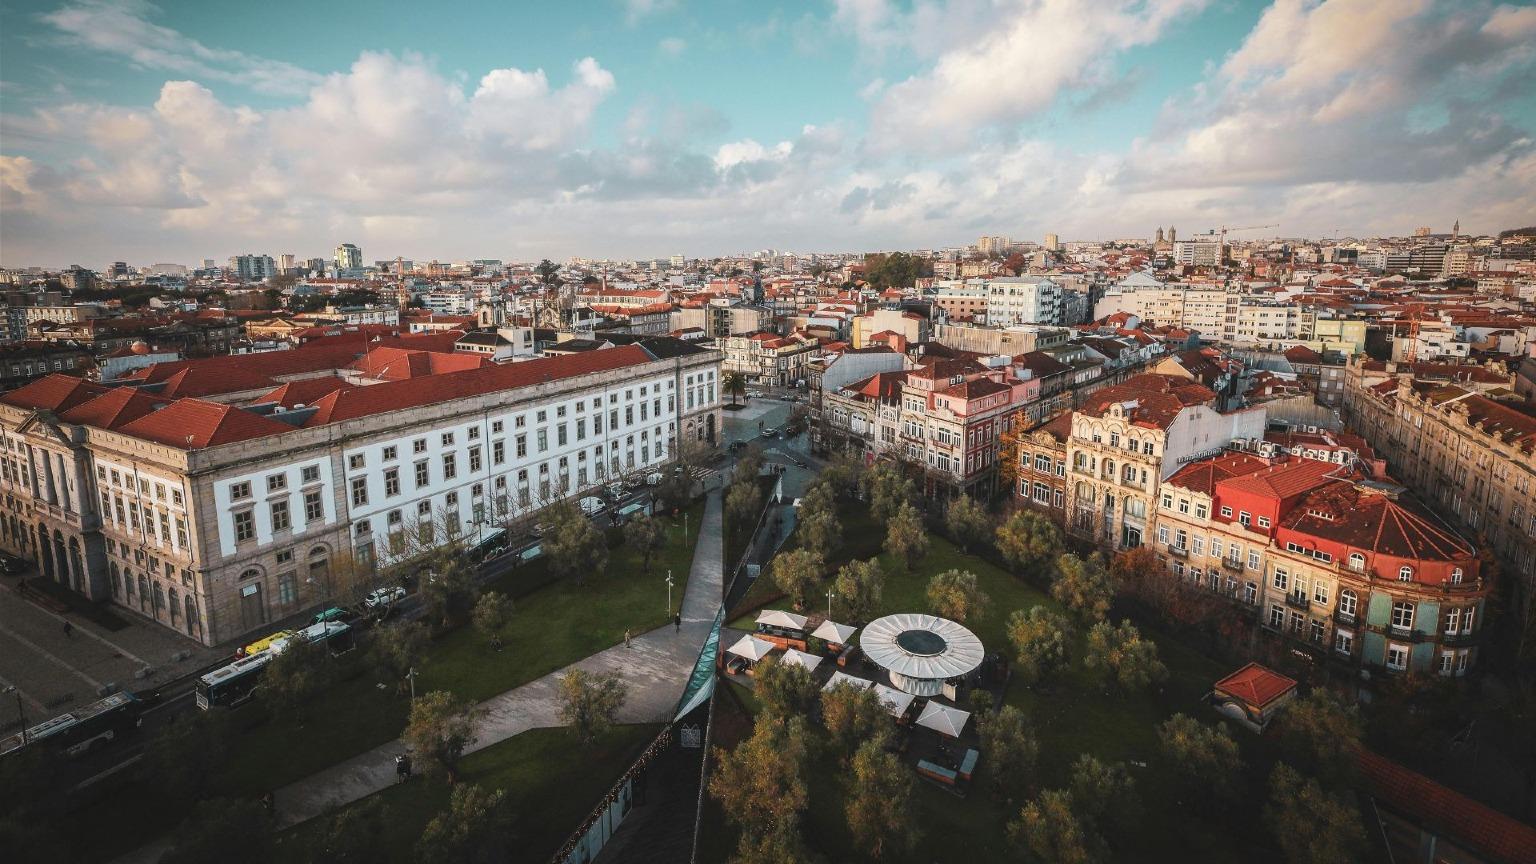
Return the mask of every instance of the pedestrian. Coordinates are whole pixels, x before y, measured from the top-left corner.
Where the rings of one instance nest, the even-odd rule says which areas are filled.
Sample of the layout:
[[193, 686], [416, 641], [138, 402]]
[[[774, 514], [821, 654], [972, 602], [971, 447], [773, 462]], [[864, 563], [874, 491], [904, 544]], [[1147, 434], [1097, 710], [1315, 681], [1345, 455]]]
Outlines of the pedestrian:
[[629, 629], [626, 629], [624, 636], [624, 643], [626, 648], [632, 648], [631, 639], [631, 633]]
[[72, 639], [73, 625], [67, 620], [63, 622], [62, 628], [64, 635], [68, 638]]
[[274, 813], [275, 801], [274, 794], [270, 791], [265, 791], [261, 797], [260, 802], [268, 818], [272, 817]]
[[675, 632], [680, 633], [681, 621], [681, 617], [680, 612], [674, 614], [674, 620]]

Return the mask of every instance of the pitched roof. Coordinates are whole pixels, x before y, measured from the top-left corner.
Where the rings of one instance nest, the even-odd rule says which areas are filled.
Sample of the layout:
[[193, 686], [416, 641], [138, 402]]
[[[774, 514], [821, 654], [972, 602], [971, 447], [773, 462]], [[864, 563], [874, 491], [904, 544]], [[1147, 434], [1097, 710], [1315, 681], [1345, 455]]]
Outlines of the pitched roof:
[[1262, 708], [1295, 688], [1298, 684], [1295, 680], [1255, 662], [1251, 662], [1240, 669], [1217, 682], [1214, 688], [1235, 696], [1252, 705]]
[[1095, 391], [1077, 412], [1098, 417], [1104, 416], [1112, 405], [1118, 404], [1130, 408], [1130, 419], [1133, 424], [1147, 428], [1167, 428], [1184, 408], [1199, 405], [1209, 405], [1215, 401], [1217, 395], [1205, 386], [1177, 376], [1147, 373], [1133, 376], [1120, 384]]
[[60, 418], [68, 422], [108, 429], [114, 429], [138, 419], [168, 404], [168, 400], [151, 397], [135, 387], [118, 387], [60, 413]]
[[1261, 468], [1257, 471], [1221, 481], [1220, 486], [1222, 491], [1243, 491], [1282, 501], [1290, 499], [1330, 482], [1330, 476], [1338, 476], [1344, 469], [1332, 463], [1317, 460], [1300, 459]]
[[70, 375], [53, 373], [0, 396], [0, 401], [17, 407], [48, 410], [62, 412], [102, 394], [107, 388]]
[[1418, 823], [1450, 836], [1495, 860], [1515, 864], [1536, 864], [1536, 828], [1510, 817], [1363, 747], [1358, 753], [1357, 760], [1362, 778], [1370, 794]]
[[359, 372], [371, 378], [394, 381], [467, 370], [489, 365], [491, 361], [481, 355], [466, 353], [444, 353], [389, 347], [377, 347], [349, 365], [349, 369]]
[[324, 377], [302, 379], [285, 383], [253, 400], [254, 403], [274, 402], [286, 408], [310, 404], [320, 397], [339, 390], [350, 389], [357, 386], [337, 377], [326, 376]]
[[291, 432], [292, 426], [238, 407], [190, 398], [178, 400], [166, 407], [121, 426], [118, 432], [183, 449], [198, 449]]
[[1246, 453], [1230, 452], [1210, 458], [1194, 461], [1181, 468], [1166, 480], [1164, 484], [1212, 496], [1219, 482], [1259, 471], [1271, 464], [1266, 459]]
[[[1306, 494], [1280, 521], [1280, 531], [1322, 538], [1357, 549], [1402, 559], [1443, 562], [1468, 561], [1476, 557], [1475, 549], [1438, 515], [1415, 499], [1405, 495], [1392, 495], [1348, 481], [1336, 481]], [[1329, 463], [1311, 462], [1325, 467]]]

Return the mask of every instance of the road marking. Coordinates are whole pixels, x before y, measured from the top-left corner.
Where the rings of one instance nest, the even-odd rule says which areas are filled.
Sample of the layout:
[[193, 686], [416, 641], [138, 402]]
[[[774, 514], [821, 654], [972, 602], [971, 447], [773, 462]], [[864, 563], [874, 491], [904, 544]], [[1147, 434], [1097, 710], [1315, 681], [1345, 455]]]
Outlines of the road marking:
[[[132, 660], [140, 666], [150, 666], [151, 664], [124, 648], [99, 635], [83, 626], [73, 625], [73, 633], [79, 633], [89, 637], [107, 646], [123, 656]], [[64, 618], [40, 606], [28, 602], [28, 604], [41, 613], [61, 623], [73, 623]]]
[[89, 684], [95, 689], [101, 688], [103, 684], [46, 650], [8, 628], [0, 627], [0, 633], [4, 633]]

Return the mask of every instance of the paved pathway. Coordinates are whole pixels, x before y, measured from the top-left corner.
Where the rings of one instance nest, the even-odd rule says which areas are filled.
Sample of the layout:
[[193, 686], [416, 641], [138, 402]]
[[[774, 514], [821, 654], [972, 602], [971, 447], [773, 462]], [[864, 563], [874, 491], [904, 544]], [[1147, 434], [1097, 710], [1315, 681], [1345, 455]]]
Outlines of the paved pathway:
[[[466, 752], [484, 749], [529, 729], [564, 725], [558, 719], [557, 682], [567, 669], [577, 667], [596, 672], [616, 671], [629, 686], [629, 696], [617, 719], [623, 724], [668, 721], [721, 603], [723, 546], [721, 496], [718, 488], [707, 492], [706, 507], [682, 605], [682, 625], [680, 633], [670, 624], [634, 637], [631, 646], [618, 645], [483, 702], [484, 717], [478, 726], [476, 740]], [[379, 791], [395, 782], [394, 759], [405, 747], [397, 739], [275, 791], [278, 827], [288, 827]], [[163, 839], [119, 858], [115, 864], [153, 864], [169, 846]]]

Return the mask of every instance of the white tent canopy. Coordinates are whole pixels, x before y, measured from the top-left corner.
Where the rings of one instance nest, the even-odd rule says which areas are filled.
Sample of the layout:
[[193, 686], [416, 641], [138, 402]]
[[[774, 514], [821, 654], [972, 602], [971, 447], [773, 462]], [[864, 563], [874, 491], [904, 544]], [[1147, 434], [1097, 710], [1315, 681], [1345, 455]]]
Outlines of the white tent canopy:
[[827, 618], [818, 626], [811, 635], [827, 642], [842, 645], [847, 644], [849, 640], [858, 629], [855, 627], [836, 623]]
[[756, 624], [791, 629], [804, 630], [808, 618], [804, 616], [781, 610], [761, 610], [756, 619]]
[[824, 658], [818, 655], [803, 652], [793, 648], [788, 648], [785, 652], [782, 662], [787, 665], [801, 666], [813, 672]]
[[772, 651], [777, 647], [772, 643], [749, 635], [745, 635], [728, 649], [728, 653], [749, 659], [755, 662], [768, 655]]
[[874, 689], [877, 696], [894, 717], [901, 717], [916, 697], [912, 694], [900, 691], [882, 684], [876, 683]]
[[875, 685], [873, 681], [848, 675], [839, 671], [834, 673], [824, 686], [823, 690], [829, 691], [842, 684], [847, 684], [863, 690]]
[[945, 706], [930, 700], [916, 721], [917, 725], [923, 726], [951, 737], [959, 737], [970, 717], [970, 713], [962, 710]]

